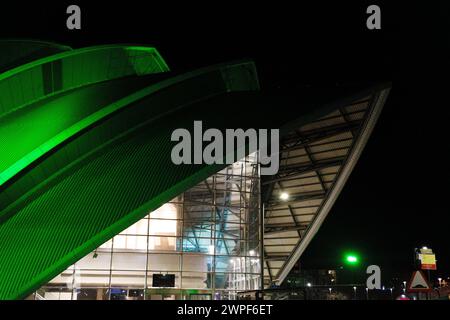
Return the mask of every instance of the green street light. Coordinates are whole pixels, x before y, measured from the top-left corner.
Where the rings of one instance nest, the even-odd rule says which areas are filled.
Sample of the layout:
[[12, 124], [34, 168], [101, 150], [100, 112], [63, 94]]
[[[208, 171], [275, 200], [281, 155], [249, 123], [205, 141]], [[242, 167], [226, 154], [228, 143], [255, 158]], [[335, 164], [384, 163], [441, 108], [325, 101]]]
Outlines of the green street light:
[[354, 265], [358, 264], [359, 260], [358, 256], [354, 254], [347, 254], [345, 257], [345, 261], [347, 264]]

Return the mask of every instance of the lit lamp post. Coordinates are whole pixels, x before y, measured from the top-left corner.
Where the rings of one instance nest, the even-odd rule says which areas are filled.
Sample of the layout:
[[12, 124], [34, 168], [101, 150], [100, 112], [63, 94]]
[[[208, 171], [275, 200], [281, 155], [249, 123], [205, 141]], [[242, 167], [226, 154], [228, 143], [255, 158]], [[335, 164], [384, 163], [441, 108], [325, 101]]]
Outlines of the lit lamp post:
[[309, 281], [306, 285], [307, 287], [304, 292], [305, 294], [305, 300], [308, 300], [308, 296], [310, 295], [309, 292], [310, 291], [309, 288], [311, 288], [312, 285]]
[[[344, 260], [345, 264], [346, 264], [353, 269], [359, 264], [359, 256], [353, 253], [347, 253], [346, 255], [345, 253]], [[354, 284], [354, 269], [351, 274], [351, 280]]]
[[358, 264], [359, 259], [358, 258], [356, 255], [352, 254], [348, 254], [345, 259], [347, 263], [347, 264], [351, 265], [355, 265]]

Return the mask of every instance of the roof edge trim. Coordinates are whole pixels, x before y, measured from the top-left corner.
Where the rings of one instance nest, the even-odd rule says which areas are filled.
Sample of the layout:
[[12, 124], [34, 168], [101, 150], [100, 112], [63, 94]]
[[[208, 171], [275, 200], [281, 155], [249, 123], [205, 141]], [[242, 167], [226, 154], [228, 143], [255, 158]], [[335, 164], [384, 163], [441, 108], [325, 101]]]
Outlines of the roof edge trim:
[[139, 46], [117, 45], [102, 45], [98, 46], [95, 46], [71, 50], [46, 57], [33, 61], [12, 69], [4, 72], [0, 74], [0, 81], [1, 81], [23, 71], [30, 69], [36, 66], [51, 62], [68, 57], [76, 55], [94, 51], [107, 49], [112, 48], [118, 48], [134, 50], [138, 50], [147, 51], [154, 54], [161, 66], [165, 71], [169, 71], [169, 67], [156, 48], [152, 47]]

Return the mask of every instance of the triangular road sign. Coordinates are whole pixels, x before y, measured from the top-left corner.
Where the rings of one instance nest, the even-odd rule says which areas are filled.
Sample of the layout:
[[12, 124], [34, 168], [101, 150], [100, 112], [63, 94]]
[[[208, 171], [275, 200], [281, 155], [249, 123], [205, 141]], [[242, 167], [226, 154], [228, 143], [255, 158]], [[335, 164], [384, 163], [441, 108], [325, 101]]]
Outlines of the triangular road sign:
[[425, 276], [422, 271], [414, 271], [410, 280], [407, 286], [407, 291], [410, 292], [427, 292], [432, 291], [432, 288], [430, 284], [427, 280]]

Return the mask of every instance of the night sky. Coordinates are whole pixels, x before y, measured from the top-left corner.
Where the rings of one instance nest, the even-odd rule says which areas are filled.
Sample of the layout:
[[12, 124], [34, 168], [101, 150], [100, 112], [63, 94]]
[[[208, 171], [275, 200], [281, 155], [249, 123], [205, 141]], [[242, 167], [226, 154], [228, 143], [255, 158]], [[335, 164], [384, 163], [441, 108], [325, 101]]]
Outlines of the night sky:
[[[57, 42], [77, 47], [107, 43], [134, 43], [155, 46], [175, 72], [248, 57], [256, 62], [263, 90], [291, 89], [309, 87], [329, 87], [379, 81], [392, 81], [392, 90], [378, 123], [358, 163], [329, 216], [302, 258], [304, 268], [334, 268], [340, 263], [342, 252], [349, 249], [359, 252], [364, 264], [378, 264], [390, 276], [411, 271], [414, 247], [427, 245], [437, 253], [439, 275], [450, 276], [449, 230], [450, 226], [449, 193], [450, 169], [449, 143], [450, 43], [450, 10], [446, 3], [423, 6], [408, 3], [398, 7], [375, 1], [382, 9], [382, 30], [371, 31], [365, 27], [367, 3], [341, 5], [321, 3], [314, 7], [307, 7], [300, 2], [295, 6], [281, 3], [261, 6], [261, 1], [246, 5], [230, 1], [212, 5], [212, 1], [163, 6], [150, 2], [145, 6], [139, 1], [89, 3], [73, 1], [82, 5], [82, 31], [67, 31], [65, 25], [67, 3], [47, 5], [41, 2], [28, 6], [2, 7], [0, 23], [1, 38], [31, 38]], [[275, 110], [260, 110], [269, 116]]]

